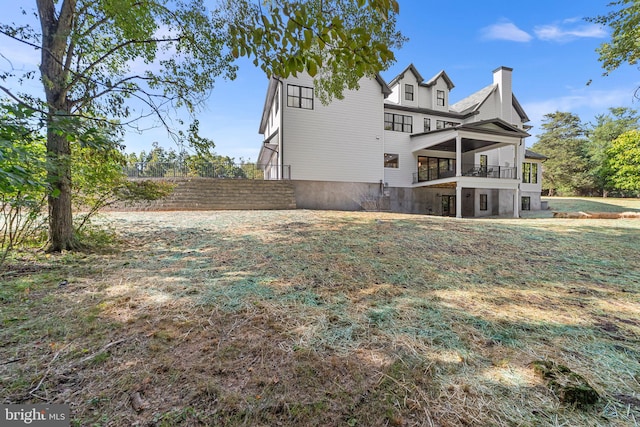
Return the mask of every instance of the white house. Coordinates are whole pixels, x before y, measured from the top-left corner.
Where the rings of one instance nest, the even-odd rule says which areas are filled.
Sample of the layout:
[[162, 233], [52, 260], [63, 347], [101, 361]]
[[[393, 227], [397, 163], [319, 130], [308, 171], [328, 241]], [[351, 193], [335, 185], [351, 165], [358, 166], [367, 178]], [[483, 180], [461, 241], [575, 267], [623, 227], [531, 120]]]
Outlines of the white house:
[[443, 70], [426, 82], [412, 63], [388, 84], [380, 77], [360, 80], [360, 89], [346, 92], [344, 98], [324, 105], [315, 97], [313, 79], [307, 75], [283, 79], [272, 78], [269, 84], [259, 131], [265, 137], [258, 162], [264, 170], [266, 179], [291, 179], [294, 184], [297, 206], [303, 208], [351, 210], [379, 208], [400, 212], [467, 217], [494, 215], [511, 215], [518, 217], [521, 209], [540, 209], [541, 167], [544, 157], [525, 149], [529, 119], [512, 92], [512, 69], [503, 66], [493, 71], [493, 83], [454, 104], [450, 104], [450, 93], [455, 84]]

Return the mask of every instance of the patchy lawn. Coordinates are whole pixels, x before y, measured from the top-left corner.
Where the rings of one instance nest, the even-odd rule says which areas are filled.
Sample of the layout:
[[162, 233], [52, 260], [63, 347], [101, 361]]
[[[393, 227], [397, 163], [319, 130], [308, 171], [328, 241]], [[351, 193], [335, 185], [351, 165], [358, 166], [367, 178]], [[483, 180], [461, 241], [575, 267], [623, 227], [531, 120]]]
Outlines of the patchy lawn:
[[548, 201], [549, 209], [553, 211], [568, 212], [636, 212], [640, 211], [640, 199], [634, 198], [608, 198], [586, 197], [543, 197], [542, 199]]
[[[87, 254], [25, 255], [0, 276], [0, 395], [3, 403], [70, 403], [74, 426], [318, 425], [337, 426], [560, 426], [637, 426], [640, 417], [640, 220], [492, 219], [467, 220], [379, 213], [300, 211], [109, 213], [106, 217], [120, 240], [110, 252]], [[576, 398], [589, 384], [598, 397], [594, 405]], [[575, 389], [562, 388], [571, 379], [582, 381]]]

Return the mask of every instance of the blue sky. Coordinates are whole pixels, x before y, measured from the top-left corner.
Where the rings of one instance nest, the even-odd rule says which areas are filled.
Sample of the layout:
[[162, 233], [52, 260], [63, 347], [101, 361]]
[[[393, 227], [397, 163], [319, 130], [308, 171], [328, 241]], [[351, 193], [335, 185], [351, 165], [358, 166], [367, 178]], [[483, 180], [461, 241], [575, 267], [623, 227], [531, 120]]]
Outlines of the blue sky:
[[[640, 70], [627, 64], [604, 78], [595, 48], [608, 38], [608, 31], [587, 22], [582, 18], [607, 13], [609, 0], [549, 0], [525, 1], [484, 0], [480, 1], [460, 0], [439, 1], [429, 0], [401, 0], [398, 28], [409, 40], [396, 54], [397, 62], [382, 75], [388, 82], [412, 62], [426, 80], [444, 69], [455, 85], [449, 98], [453, 103], [492, 83], [492, 71], [499, 66], [513, 67], [513, 90], [531, 120], [533, 137], [527, 139], [529, 147], [535, 142], [543, 115], [557, 110], [574, 112], [585, 122], [592, 122], [597, 114], [606, 113], [609, 107], [625, 106], [640, 109], [640, 103], [633, 98], [634, 89], [640, 85]], [[206, 104], [198, 115], [202, 135], [216, 142], [215, 152], [238, 159], [256, 160], [262, 139], [258, 130], [268, 79], [248, 61], [242, 59], [237, 77], [233, 82], [219, 79]], [[149, 151], [154, 140], [167, 148], [177, 148], [162, 128], [151, 128], [141, 134], [128, 133], [124, 141], [127, 152]], [[14, 68], [37, 66], [39, 55], [36, 51], [17, 47], [0, 37], [0, 53], [11, 60]], [[1, 21], [7, 22], [19, 19], [20, 5], [30, 11], [32, 2], [20, 1], [5, 6], [5, 10], [13, 8]], [[39, 90], [38, 82], [29, 82], [26, 90]], [[0, 72], [7, 68], [7, 62], [0, 57]], [[151, 127], [153, 123], [144, 123], [142, 127]]]

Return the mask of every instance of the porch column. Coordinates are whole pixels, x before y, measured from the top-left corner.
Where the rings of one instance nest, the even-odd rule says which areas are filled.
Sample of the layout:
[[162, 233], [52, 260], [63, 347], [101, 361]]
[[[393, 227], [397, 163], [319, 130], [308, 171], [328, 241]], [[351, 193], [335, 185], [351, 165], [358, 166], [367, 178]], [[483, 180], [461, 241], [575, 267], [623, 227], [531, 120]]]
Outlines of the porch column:
[[462, 176], [462, 147], [461, 138], [458, 134], [456, 137], [456, 177], [458, 177]]
[[518, 183], [518, 187], [514, 191], [515, 196], [514, 197], [514, 207], [513, 205], [514, 218], [519, 218], [519, 213], [520, 209], [521, 199], [520, 185]]
[[459, 184], [456, 187], [456, 204], [455, 202], [456, 208], [456, 218], [462, 218], [462, 201], [463, 203], [462, 196], [462, 188]]

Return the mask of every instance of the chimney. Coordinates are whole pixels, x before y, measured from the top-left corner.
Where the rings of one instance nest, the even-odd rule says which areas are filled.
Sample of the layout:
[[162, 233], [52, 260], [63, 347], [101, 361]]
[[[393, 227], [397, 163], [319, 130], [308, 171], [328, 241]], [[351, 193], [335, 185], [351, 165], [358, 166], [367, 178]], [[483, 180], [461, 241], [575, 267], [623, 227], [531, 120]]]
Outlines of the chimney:
[[499, 98], [499, 105], [497, 109], [499, 117], [509, 123], [513, 123], [512, 118], [512, 74], [513, 68], [502, 66], [493, 71], [493, 81], [494, 85], [497, 85]]

